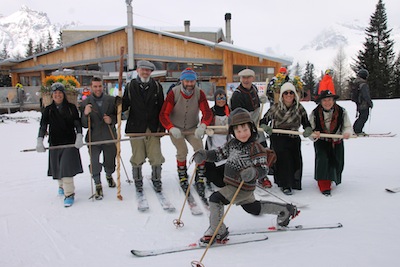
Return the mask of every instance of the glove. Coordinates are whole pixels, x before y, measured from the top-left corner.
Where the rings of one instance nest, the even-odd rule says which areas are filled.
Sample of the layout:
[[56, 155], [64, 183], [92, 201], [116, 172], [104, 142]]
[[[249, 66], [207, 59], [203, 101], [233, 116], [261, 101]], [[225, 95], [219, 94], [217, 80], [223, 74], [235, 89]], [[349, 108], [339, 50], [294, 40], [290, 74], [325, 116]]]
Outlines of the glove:
[[260, 126], [270, 137], [272, 134], [272, 127], [268, 126], [265, 124], [261, 124]]
[[80, 149], [83, 145], [83, 135], [80, 133], [79, 132], [76, 136], [76, 138], [74, 146], [78, 149]]
[[195, 153], [193, 156], [193, 160], [198, 164], [202, 163], [203, 162], [207, 159], [207, 155], [206, 150], [201, 149], [196, 152]]
[[260, 101], [263, 105], [264, 104], [267, 102], [267, 96], [263, 94], [259, 96]]
[[241, 179], [246, 182], [249, 182], [255, 179], [257, 174], [257, 171], [255, 167], [248, 167], [240, 172]]
[[311, 127], [306, 127], [304, 130], [303, 135], [305, 138], [310, 137], [313, 132]]
[[196, 128], [198, 129], [196, 129], [194, 134], [196, 138], [201, 139], [202, 139], [205, 133], [206, 127], [207, 126], [203, 123], [201, 124], [199, 124], [201, 125]]
[[177, 127], [172, 127], [169, 131], [169, 132], [174, 138], [178, 139], [182, 138], [182, 134], [180, 130], [181, 129], [175, 128]]
[[43, 137], [38, 137], [37, 140], [36, 151], [40, 153], [42, 153], [46, 151], [46, 150], [43, 144]]

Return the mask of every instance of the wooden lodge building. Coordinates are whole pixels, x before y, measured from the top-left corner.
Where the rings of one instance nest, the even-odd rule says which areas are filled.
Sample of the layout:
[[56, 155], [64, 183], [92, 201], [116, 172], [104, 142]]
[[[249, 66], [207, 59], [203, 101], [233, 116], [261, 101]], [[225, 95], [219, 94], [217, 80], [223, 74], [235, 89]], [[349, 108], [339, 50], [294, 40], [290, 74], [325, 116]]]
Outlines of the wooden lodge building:
[[165, 90], [178, 79], [182, 70], [188, 67], [193, 68], [198, 75], [200, 86], [211, 95], [216, 88], [225, 88], [227, 83], [239, 81], [238, 72], [245, 68], [250, 68], [254, 70], [257, 76], [255, 81], [262, 82], [273, 77], [278, 71], [280, 67], [290, 65], [290, 61], [273, 57], [241, 48], [232, 44], [230, 39], [230, 23], [231, 17], [230, 13], [225, 14], [226, 30], [227, 35], [225, 37], [221, 28], [209, 31], [199, 30], [190, 30], [190, 21], [185, 21], [185, 31], [162, 31], [132, 25], [132, 9], [128, 4], [128, 25], [109, 31], [85, 30], [76, 31], [64, 30], [62, 34], [64, 46], [19, 60], [7, 60], [0, 63], [0, 69], [9, 71], [14, 87], [18, 82], [25, 86], [40, 86], [45, 77], [56, 73], [74, 75], [81, 84], [81, 87], [88, 86], [93, 76], [101, 76], [108, 85], [117, 82], [121, 47], [124, 47], [124, 78], [126, 73], [135, 69], [136, 62], [140, 60], [147, 60], [153, 62], [157, 68], [160, 82], [162, 83]]

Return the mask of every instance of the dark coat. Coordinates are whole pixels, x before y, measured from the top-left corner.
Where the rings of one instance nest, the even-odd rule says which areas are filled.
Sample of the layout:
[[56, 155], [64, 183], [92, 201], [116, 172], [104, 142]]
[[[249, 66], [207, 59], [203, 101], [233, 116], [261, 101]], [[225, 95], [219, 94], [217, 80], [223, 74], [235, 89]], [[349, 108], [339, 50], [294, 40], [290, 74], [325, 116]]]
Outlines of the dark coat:
[[[45, 108], [40, 122], [39, 137], [44, 137], [48, 126], [49, 128], [49, 142], [50, 146], [64, 145], [69, 144], [74, 144], [76, 139], [76, 133], [82, 133], [82, 129], [78, 111], [75, 105], [64, 100], [62, 106], [58, 109], [54, 102]], [[72, 177], [79, 173], [83, 172], [79, 150], [73, 146], [72, 148], [68, 148], [49, 150], [49, 157], [48, 176], [52, 176], [55, 179], [60, 179], [66, 177]]]
[[164, 132], [165, 130], [159, 120], [159, 114], [164, 102], [164, 95], [162, 86], [153, 79], [150, 79], [149, 83], [145, 84], [134, 78], [128, 85], [124, 93], [123, 100], [123, 111], [129, 110], [129, 115], [126, 126], [125, 133], [144, 133], [148, 127], [153, 132]]
[[[88, 103], [92, 104], [92, 111], [90, 114], [90, 121], [91, 127], [90, 131], [91, 135], [91, 142], [116, 139], [117, 138], [115, 125], [116, 123], [116, 115], [115, 98], [112, 96], [103, 94], [102, 99], [103, 103], [101, 109], [97, 104], [93, 95], [88, 96], [81, 104], [82, 124], [84, 128], [88, 128], [88, 116], [85, 116], [83, 111]], [[111, 117], [112, 121], [110, 125], [108, 125], [104, 122], [103, 115], [107, 115]], [[89, 143], [89, 137], [87, 133], [85, 141]], [[111, 127], [112, 134], [111, 136], [110, 128]]]

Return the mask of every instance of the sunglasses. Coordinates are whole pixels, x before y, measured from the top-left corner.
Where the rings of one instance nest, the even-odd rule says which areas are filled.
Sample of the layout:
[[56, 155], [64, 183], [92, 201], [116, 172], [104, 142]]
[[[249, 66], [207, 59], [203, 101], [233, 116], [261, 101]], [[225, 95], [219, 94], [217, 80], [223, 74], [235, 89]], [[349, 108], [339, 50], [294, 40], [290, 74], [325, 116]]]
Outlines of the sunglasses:
[[216, 100], [226, 100], [226, 97], [222, 96], [223, 97], [216, 97]]
[[286, 91], [282, 93], [284, 94], [282, 95], [289, 95], [287, 94], [294, 95], [294, 92], [292, 91]]

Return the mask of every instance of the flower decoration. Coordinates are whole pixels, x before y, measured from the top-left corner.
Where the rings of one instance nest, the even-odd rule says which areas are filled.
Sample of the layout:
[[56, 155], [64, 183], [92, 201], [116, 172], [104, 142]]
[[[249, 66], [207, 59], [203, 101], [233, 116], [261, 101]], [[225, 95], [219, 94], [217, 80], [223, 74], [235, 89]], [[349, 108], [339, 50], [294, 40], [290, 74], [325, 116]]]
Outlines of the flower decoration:
[[293, 84], [298, 92], [301, 92], [303, 89], [303, 83], [300, 77], [299, 76], [295, 76], [292, 81]]
[[65, 90], [67, 91], [76, 92], [75, 89], [76, 87], [80, 87], [80, 84], [75, 77], [71, 76], [57, 75], [59, 76], [49, 75], [51, 76], [46, 76], [42, 83], [41, 90], [41, 92], [45, 93], [51, 91], [51, 85], [56, 82], [60, 82], [61, 83], [65, 86]]
[[283, 73], [279, 73], [276, 75], [276, 79], [272, 86], [272, 88], [275, 93], [279, 93], [280, 91], [281, 86], [286, 82], [286, 75], [282, 74]]

